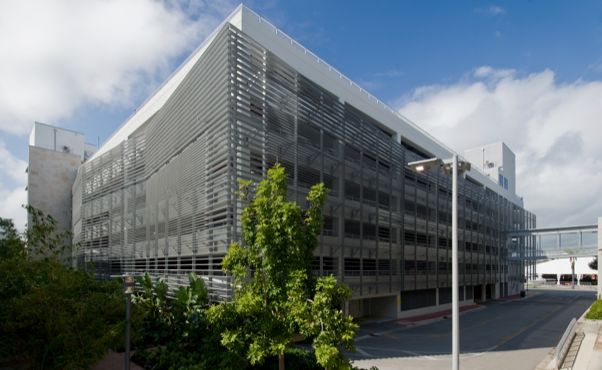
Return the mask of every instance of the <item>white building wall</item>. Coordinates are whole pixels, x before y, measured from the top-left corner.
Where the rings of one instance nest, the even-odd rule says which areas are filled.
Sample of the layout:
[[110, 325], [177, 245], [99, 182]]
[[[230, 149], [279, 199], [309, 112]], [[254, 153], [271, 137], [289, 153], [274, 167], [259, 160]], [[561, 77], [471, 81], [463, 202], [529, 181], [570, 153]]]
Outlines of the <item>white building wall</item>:
[[37, 122], [35, 122], [30, 137], [30, 146], [79, 156], [83, 162], [84, 156], [84, 134], [77, 132], [56, 127]]
[[[78, 169], [81, 164], [81, 159], [76, 155], [39, 147], [29, 146], [28, 178], [28, 204], [54, 218], [57, 222], [57, 234], [72, 230], [71, 219], [71, 208], [72, 202], [71, 189], [77, 174]], [[47, 132], [43, 128], [41, 131], [37, 125], [38, 132]], [[29, 226], [32, 220], [28, 219]], [[71, 240], [66, 241], [70, 244]]]
[[478, 168], [484, 172], [504, 190], [503, 185], [499, 185], [499, 177], [500, 173], [507, 180], [508, 184], [507, 192], [511, 194], [516, 194], [516, 173], [515, 154], [510, 150], [506, 144], [502, 142], [492, 144], [483, 146], [464, 151], [464, 156], [473, 166]]

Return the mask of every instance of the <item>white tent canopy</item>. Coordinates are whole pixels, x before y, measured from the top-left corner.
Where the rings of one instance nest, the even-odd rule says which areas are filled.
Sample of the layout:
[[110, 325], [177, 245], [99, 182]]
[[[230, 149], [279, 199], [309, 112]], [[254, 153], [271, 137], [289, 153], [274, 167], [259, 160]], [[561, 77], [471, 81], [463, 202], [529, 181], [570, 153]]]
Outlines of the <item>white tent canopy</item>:
[[[567, 259], [561, 259], [553, 260], [541, 263], [538, 263], [536, 267], [537, 277], [541, 278], [543, 274], [547, 274], [558, 275], [558, 279], [562, 275], [570, 275], [572, 272], [570, 259], [566, 258]], [[579, 277], [582, 275], [597, 275], [599, 271], [593, 270], [587, 265], [595, 258], [591, 257], [578, 258], [575, 262], [575, 274]]]

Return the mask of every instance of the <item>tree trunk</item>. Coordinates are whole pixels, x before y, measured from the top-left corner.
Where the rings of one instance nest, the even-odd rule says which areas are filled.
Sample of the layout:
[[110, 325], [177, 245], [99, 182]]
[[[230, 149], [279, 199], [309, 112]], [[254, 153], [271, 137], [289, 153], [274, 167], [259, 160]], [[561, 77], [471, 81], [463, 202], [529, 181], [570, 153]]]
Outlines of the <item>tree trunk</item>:
[[280, 354], [282, 355], [279, 355], [279, 370], [285, 370], [284, 354]]
[[575, 269], [574, 267], [575, 263], [573, 260], [571, 264], [572, 268], [572, 276], [571, 285], [572, 285], [571, 289], [575, 289], [574, 279], [575, 275]]

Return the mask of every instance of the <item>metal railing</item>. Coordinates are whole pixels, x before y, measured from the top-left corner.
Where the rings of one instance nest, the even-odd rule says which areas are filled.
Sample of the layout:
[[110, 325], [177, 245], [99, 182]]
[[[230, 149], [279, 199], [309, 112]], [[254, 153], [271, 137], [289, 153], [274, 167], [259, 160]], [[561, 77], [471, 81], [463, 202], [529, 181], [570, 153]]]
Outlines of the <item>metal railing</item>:
[[576, 325], [576, 320], [577, 319], [573, 318], [570, 323], [566, 330], [557, 347], [555, 356], [556, 364], [557, 368], [561, 368], [560, 367], [565, 358], [569, 348], [575, 335]]
[[535, 254], [518, 252], [510, 250], [508, 251], [507, 260], [513, 261], [530, 260], [557, 259], [564, 258], [594, 257], [597, 255], [598, 247], [597, 245], [586, 245], [588, 246], [573, 247], [569, 247], [558, 249], [538, 249]]

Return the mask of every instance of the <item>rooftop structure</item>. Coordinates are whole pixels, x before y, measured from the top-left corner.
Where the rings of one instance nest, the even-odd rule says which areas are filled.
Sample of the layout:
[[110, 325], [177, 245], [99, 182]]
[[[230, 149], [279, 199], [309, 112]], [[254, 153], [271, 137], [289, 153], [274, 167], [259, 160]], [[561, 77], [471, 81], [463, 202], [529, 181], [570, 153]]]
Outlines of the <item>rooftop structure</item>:
[[465, 158], [495, 181], [497, 181], [499, 186], [503, 188], [512, 194], [516, 194], [516, 172], [515, 155], [504, 142], [498, 142], [498, 143], [487, 145], [481, 147], [470, 149], [465, 151]]

